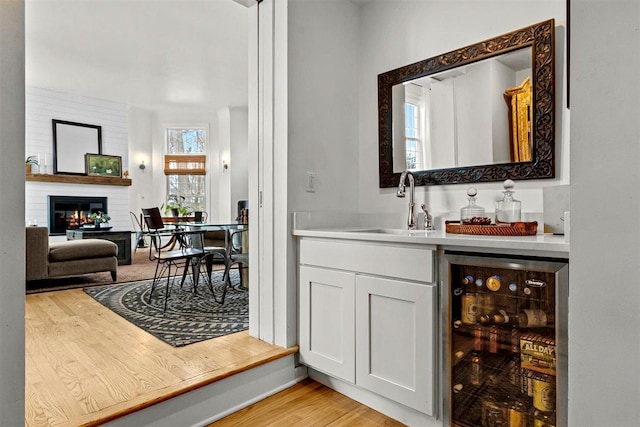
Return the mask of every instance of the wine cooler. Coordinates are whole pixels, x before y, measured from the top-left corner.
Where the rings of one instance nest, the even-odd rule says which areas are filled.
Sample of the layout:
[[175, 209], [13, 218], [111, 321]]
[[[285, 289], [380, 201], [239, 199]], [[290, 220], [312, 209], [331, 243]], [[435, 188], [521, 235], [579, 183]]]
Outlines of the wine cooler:
[[567, 427], [567, 338], [568, 266], [565, 260], [534, 259], [445, 252], [442, 273], [445, 279], [442, 298], [445, 316], [443, 329], [446, 336], [444, 348], [444, 411], [445, 425], [459, 427]]

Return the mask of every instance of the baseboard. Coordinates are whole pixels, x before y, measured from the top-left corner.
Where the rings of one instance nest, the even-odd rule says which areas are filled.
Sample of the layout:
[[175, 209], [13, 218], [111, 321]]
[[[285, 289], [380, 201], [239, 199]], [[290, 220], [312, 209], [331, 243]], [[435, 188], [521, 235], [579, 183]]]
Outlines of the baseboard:
[[294, 355], [290, 355], [208, 385], [193, 391], [115, 420], [105, 425], [111, 427], [128, 427], [134, 425], [138, 427], [165, 427], [186, 426], [198, 427], [205, 426], [251, 404], [263, 399], [284, 389], [294, 385], [306, 377], [306, 369], [296, 368]]
[[357, 386], [329, 376], [325, 374], [309, 368], [308, 371], [308, 376], [312, 379], [342, 394], [375, 410], [408, 426], [433, 427], [442, 427], [442, 421], [434, 417], [429, 416], [415, 410]]
[[294, 368], [295, 374], [295, 379], [284, 384], [282, 384], [257, 396], [254, 396], [241, 403], [236, 406], [214, 416], [207, 420], [204, 425], [214, 422], [242, 409], [260, 401], [268, 397], [293, 386], [308, 377], [307, 368], [303, 366]]

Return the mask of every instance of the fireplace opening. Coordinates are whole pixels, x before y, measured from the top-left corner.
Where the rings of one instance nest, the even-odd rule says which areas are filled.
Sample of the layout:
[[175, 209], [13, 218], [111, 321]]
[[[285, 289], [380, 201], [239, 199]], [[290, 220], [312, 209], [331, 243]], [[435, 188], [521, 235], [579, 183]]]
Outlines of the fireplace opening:
[[93, 213], [101, 212], [108, 213], [107, 206], [107, 197], [86, 197], [64, 196], [48, 196], [49, 221], [48, 222], [50, 235], [64, 235], [67, 229], [78, 229], [85, 225], [91, 224], [94, 222], [88, 217]]

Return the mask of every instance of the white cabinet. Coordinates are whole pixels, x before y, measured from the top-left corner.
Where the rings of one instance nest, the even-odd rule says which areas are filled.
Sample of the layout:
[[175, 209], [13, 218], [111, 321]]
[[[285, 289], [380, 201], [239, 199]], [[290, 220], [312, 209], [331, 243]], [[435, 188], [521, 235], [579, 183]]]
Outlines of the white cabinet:
[[358, 275], [356, 279], [356, 384], [429, 415], [434, 414], [434, 363], [436, 359], [434, 346], [435, 334], [435, 314], [436, 288], [430, 284], [419, 284], [402, 281], [363, 275]]
[[354, 300], [355, 274], [347, 272], [305, 266], [301, 266], [299, 274], [299, 298], [300, 316], [299, 325], [300, 333], [299, 342], [301, 362], [331, 375], [353, 383], [355, 379], [355, 330], [354, 326], [355, 308]]
[[437, 297], [433, 269], [435, 252], [432, 248], [312, 239], [300, 239], [299, 300], [299, 341], [301, 362], [310, 367], [429, 415], [435, 415], [436, 347], [437, 315], [435, 311]]

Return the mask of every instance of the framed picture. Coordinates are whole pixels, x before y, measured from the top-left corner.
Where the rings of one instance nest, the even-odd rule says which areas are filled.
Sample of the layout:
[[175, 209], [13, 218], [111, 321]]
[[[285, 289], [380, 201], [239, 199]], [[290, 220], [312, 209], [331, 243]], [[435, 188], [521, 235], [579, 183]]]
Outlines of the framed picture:
[[97, 176], [122, 177], [122, 161], [121, 156], [115, 156], [87, 153], [85, 156], [85, 171], [88, 176]]
[[83, 153], [95, 153], [102, 154], [102, 143], [101, 126], [52, 119], [53, 133], [53, 172], [56, 174], [69, 174], [84, 175], [86, 172], [83, 162]]

